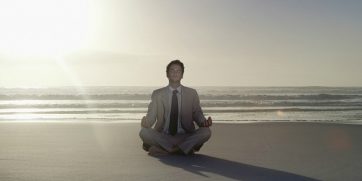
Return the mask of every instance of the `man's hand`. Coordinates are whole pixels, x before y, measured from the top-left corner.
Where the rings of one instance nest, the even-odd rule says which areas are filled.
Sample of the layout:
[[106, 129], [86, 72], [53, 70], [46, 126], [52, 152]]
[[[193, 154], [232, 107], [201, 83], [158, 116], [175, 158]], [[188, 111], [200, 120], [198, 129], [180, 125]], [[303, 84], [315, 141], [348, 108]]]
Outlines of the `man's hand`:
[[205, 123], [202, 123], [202, 127], [210, 127], [212, 124], [212, 118], [211, 117], [207, 117], [209, 118], [203, 122]]
[[143, 127], [147, 128], [147, 120], [146, 116], [144, 116], [141, 121], [141, 127]]

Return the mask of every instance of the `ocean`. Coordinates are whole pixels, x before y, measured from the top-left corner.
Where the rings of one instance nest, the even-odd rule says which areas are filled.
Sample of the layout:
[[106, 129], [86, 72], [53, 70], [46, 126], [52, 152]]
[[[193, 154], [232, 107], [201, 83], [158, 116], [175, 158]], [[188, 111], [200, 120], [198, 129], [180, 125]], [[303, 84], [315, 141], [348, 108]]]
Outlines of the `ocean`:
[[[239, 123], [252, 122], [325, 122], [362, 124], [362, 87], [193, 87], [198, 91], [204, 113], [206, 117], [211, 116], [215, 122]], [[54, 88], [0, 88], [0, 121], [104, 121], [137, 122], [146, 114], [152, 91], [159, 87], [85, 87], [81, 88], [73, 87], [56, 87]]]

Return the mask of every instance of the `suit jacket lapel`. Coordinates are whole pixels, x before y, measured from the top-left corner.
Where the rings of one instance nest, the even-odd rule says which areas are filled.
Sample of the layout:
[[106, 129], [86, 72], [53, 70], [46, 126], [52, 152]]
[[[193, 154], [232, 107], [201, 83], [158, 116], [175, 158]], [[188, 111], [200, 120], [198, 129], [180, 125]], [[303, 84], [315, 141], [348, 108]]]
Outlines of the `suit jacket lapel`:
[[165, 87], [162, 93], [162, 101], [164, 109], [164, 113], [169, 112], [170, 108], [169, 102], [168, 87]]
[[168, 88], [166, 86], [161, 92], [159, 97], [158, 99], [157, 110], [158, 108], [157, 115], [157, 121], [155, 127], [156, 130], [161, 131], [163, 130], [165, 120], [164, 119], [164, 115], [169, 108], [168, 101], [169, 100], [168, 95], [168, 91], [167, 93]]
[[188, 109], [185, 108], [183, 107], [187, 105], [185, 104], [187, 100], [186, 101], [187, 97], [187, 92], [186, 88], [183, 88], [185, 87], [181, 85], [181, 90], [182, 88], [181, 95], [181, 107], [180, 114], [181, 118], [180, 116], [181, 126], [182, 126], [184, 130], [186, 130], [184, 126], [184, 123], [182, 123], [186, 120], [183, 120], [183, 111]]
[[182, 120], [182, 116], [183, 110], [186, 110], [182, 107], [186, 104], [184, 104], [186, 100], [185, 101], [186, 97], [185, 95], [187, 94], [185, 91], [184, 85], [183, 87], [181, 84], [181, 108], [180, 112], [181, 116], [181, 122]]

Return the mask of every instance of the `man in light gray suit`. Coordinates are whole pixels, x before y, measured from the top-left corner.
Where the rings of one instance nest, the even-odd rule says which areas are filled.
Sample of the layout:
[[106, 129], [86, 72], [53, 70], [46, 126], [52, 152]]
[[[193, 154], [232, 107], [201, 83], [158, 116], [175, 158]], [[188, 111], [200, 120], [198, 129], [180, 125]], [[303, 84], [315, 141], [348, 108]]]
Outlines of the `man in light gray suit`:
[[[143, 149], [149, 152], [150, 155], [161, 155], [173, 153], [179, 153], [188, 155], [200, 150], [201, 146], [210, 138], [211, 134], [209, 126], [213, 125], [211, 117], [205, 118], [202, 111], [199, 98], [196, 90], [181, 85], [181, 79], [183, 78], [184, 66], [182, 62], [178, 60], [173, 60], [167, 66], [166, 71], [169, 84], [167, 87], [161, 88], [153, 91], [148, 109], [147, 115], [142, 118], [140, 136], [143, 142]], [[197, 128], [195, 127], [195, 123], [197, 124]]]

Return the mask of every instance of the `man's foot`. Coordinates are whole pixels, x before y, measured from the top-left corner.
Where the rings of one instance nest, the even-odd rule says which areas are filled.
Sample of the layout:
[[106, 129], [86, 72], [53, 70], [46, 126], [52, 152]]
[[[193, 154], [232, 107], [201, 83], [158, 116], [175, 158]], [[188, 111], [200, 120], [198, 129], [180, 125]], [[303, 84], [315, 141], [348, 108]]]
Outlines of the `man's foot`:
[[149, 144], [143, 143], [142, 147], [145, 151], [149, 151], [149, 149], [151, 146]]
[[194, 152], [196, 152], [200, 150], [203, 145], [203, 144], [196, 146], [193, 148]]
[[197, 153], [203, 145], [202, 143], [201, 145], [193, 147], [188, 153], [183, 153], [186, 155], [194, 155], [196, 151]]
[[160, 156], [164, 156], [169, 154], [170, 153], [165, 150], [159, 147], [155, 146], [150, 146], [149, 151], [148, 149], [149, 153], [147, 153], [151, 156], [157, 156], [155, 157]]
[[195, 154], [195, 150], [193, 149], [192, 148], [189, 152], [189, 153], [186, 154], [188, 155], [194, 155]]
[[169, 151], [169, 153], [176, 154], [180, 152], [181, 150], [179, 147], [175, 146]]
[[186, 152], [180, 149], [180, 150], [177, 151], [176, 154], [188, 156], [186, 155], [194, 155], [196, 151], [195, 149], [192, 149], [188, 152]]

